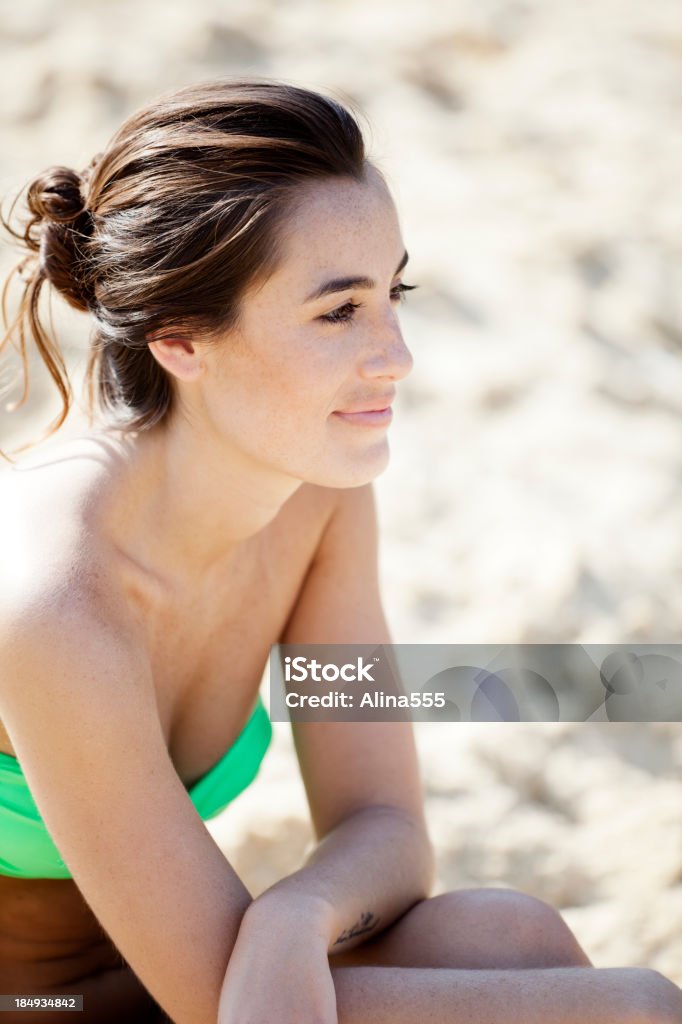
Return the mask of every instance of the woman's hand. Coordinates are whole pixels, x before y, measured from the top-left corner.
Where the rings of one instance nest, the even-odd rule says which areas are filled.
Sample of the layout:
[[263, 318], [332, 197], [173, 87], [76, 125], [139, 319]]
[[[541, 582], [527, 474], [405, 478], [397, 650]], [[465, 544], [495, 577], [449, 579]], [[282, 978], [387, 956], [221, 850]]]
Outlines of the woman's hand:
[[319, 905], [302, 900], [265, 895], [251, 904], [244, 916], [223, 982], [219, 1004], [218, 1024], [271, 1024], [274, 1020], [280, 1024], [337, 1024], [336, 997], [327, 954], [328, 942]]

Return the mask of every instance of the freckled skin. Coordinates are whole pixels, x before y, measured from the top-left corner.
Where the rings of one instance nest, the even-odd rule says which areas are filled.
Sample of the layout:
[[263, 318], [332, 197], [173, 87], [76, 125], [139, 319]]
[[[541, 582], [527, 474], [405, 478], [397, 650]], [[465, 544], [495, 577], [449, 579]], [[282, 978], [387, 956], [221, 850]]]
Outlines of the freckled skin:
[[[412, 360], [402, 338], [398, 322], [394, 273], [404, 249], [394, 204], [381, 182], [361, 185], [351, 181], [332, 181], [314, 186], [293, 220], [283, 266], [262, 288], [247, 297], [239, 345], [226, 344], [206, 357], [216, 368], [215, 387], [207, 385], [205, 395], [208, 412], [218, 432], [236, 442], [242, 451], [273, 469], [307, 481], [328, 486], [351, 486], [367, 483], [385, 468], [388, 458], [387, 430], [361, 430], [337, 420], [331, 413], [386, 393], [411, 370]], [[378, 282], [374, 290], [347, 291], [302, 304], [317, 283], [342, 274], [364, 274]], [[363, 303], [350, 323], [331, 324], [318, 319], [350, 300]]]
[[[355, 487], [369, 482], [385, 469], [389, 458], [388, 427], [363, 429], [332, 414], [390, 395], [412, 368], [412, 357], [403, 340], [398, 320], [400, 274], [395, 272], [405, 250], [395, 206], [381, 178], [370, 169], [365, 182], [334, 178], [303, 186], [287, 223], [282, 262], [267, 282], [253, 286], [242, 301], [240, 325], [216, 341], [155, 337], [149, 347], [172, 378], [178, 397], [178, 411], [164, 428], [135, 440], [136, 457], [145, 459], [143, 471], [131, 477], [154, 481], [155, 488], [143, 495], [139, 506], [152, 511], [160, 558], [191, 571], [229, 544], [252, 534], [269, 522], [302, 481], [328, 487]], [[377, 284], [374, 289], [351, 289], [305, 304], [310, 293], [327, 279], [350, 275], [371, 277]], [[361, 304], [348, 323], [332, 324], [320, 318], [352, 302]], [[194, 525], [192, 552], [186, 548], [187, 521]], [[149, 538], [148, 519], [143, 532]]]

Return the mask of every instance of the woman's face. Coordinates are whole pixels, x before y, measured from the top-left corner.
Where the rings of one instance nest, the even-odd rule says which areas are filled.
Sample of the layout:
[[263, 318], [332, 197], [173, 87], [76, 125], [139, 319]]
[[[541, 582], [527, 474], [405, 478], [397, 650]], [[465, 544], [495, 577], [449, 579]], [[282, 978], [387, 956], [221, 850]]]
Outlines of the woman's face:
[[[244, 296], [241, 325], [214, 346], [207, 346], [203, 359], [209, 371], [203, 379], [202, 404], [217, 438], [262, 465], [300, 480], [335, 487], [356, 486], [370, 481], [385, 468], [389, 457], [388, 436], [391, 412], [363, 413], [359, 410], [381, 410], [391, 406], [398, 382], [411, 370], [412, 358], [404, 342], [398, 321], [401, 275], [405, 252], [395, 207], [380, 177], [370, 170], [367, 183], [333, 179], [308, 186], [299, 207], [290, 219], [280, 267], [266, 283]], [[366, 285], [338, 283], [341, 278], [367, 278]], [[337, 280], [333, 290], [315, 295], [332, 280]]]

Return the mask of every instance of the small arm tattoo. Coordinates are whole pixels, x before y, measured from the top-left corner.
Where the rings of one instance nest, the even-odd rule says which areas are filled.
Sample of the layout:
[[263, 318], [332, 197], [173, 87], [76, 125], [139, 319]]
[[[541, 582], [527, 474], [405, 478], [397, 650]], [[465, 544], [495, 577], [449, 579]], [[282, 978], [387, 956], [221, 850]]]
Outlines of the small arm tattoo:
[[344, 930], [334, 943], [334, 947], [346, 941], [369, 932], [373, 930], [377, 925], [380, 919], [376, 917], [370, 910], [362, 914], [359, 920], [351, 928]]

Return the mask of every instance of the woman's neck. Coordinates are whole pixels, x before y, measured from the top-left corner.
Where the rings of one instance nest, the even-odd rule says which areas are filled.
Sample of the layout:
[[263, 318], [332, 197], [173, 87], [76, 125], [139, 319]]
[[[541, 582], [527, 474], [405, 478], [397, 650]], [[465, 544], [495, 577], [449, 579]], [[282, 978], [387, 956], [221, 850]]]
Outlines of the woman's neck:
[[146, 563], [159, 569], [162, 574], [187, 584], [204, 577], [208, 571], [231, 560], [242, 543], [259, 532], [273, 520], [285, 503], [300, 486], [300, 482], [255, 462], [223, 440], [200, 435], [185, 422], [180, 421], [169, 426], [159, 425], [146, 431], [132, 433], [95, 425], [87, 437], [114, 447], [116, 465], [108, 507], [108, 522], [120, 546], [142, 553]]

